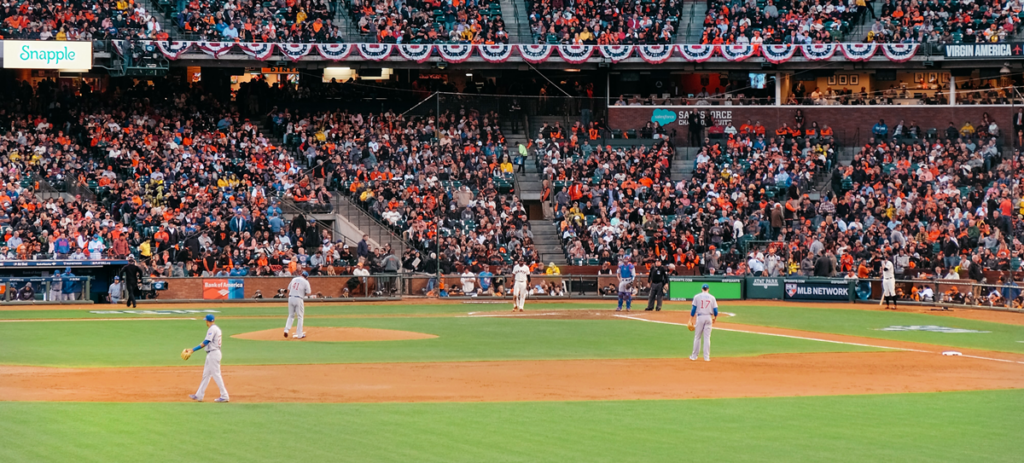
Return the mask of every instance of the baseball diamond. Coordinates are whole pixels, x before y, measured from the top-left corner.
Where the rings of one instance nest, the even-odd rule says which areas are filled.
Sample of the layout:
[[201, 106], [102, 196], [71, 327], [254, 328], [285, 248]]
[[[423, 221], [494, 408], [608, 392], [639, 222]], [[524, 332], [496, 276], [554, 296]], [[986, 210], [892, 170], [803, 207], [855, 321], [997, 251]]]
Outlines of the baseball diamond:
[[0, 9], [0, 463], [280, 462], [609, 462], [1024, 462], [1024, 109], [1024, 0], [905, 1], [847, 0], [545, 0], [17, 1]]

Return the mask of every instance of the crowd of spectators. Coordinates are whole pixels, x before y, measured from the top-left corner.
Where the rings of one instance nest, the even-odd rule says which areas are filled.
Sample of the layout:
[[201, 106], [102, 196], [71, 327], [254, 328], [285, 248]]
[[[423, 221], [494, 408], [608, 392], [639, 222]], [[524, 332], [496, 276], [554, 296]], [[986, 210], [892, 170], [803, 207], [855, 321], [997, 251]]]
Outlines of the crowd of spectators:
[[5, 2], [0, 9], [0, 37], [10, 39], [41, 40], [78, 40], [142, 38], [164, 40], [168, 37], [154, 16], [143, 7], [131, 0], [109, 1], [100, 2], [79, 0], [30, 2]]
[[209, 1], [191, 0], [181, 6], [173, 15], [180, 32], [197, 35], [202, 40], [251, 42], [330, 43], [343, 41], [340, 30], [333, 22], [333, 3], [329, 0], [304, 0], [265, 2], [254, 0], [219, 0]]
[[873, 24], [865, 39], [869, 42], [904, 43], [995, 43], [1009, 41], [1021, 28], [1020, 21], [1023, 3], [1018, 0], [1004, 2], [994, 1], [948, 2], [905, 2], [886, 0], [880, 5], [880, 16]]
[[477, 273], [489, 266], [497, 275], [520, 259], [530, 262], [538, 259], [525, 209], [514, 192], [514, 163], [519, 153], [509, 151], [501, 131], [498, 114], [462, 107], [456, 110], [422, 116], [407, 116], [391, 112], [368, 114], [343, 111], [308, 113], [281, 111], [272, 115], [271, 124], [288, 146], [295, 146], [314, 166], [313, 183], [348, 196], [368, 213], [411, 244], [410, 254], [403, 259], [403, 268], [412, 272], [436, 273], [439, 266], [442, 273], [463, 272], [466, 267]]
[[435, 0], [414, 0], [395, 2], [384, 0], [353, 0], [350, 4], [350, 14], [360, 33], [381, 43], [457, 43], [490, 44], [509, 43], [509, 34], [502, 19], [500, 4], [495, 1], [457, 0], [444, 2]]
[[[328, 193], [316, 190], [310, 173], [303, 169], [290, 150], [274, 145], [252, 122], [239, 116], [236, 108], [197, 85], [187, 86], [168, 79], [151, 86], [146, 80], [130, 86], [115, 86], [100, 94], [87, 88], [60, 87], [46, 79], [34, 89], [25, 83], [4, 90], [0, 142], [3, 191], [0, 195], [0, 227], [3, 231], [0, 259], [53, 258], [79, 260], [110, 260], [135, 255], [151, 276], [293, 275], [306, 268], [318, 272], [331, 265], [352, 265], [356, 260], [343, 243], [333, 239], [329, 231], [298, 213], [286, 224], [284, 208], [297, 201], [330, 203]], [[45, 182], [69, 193], [43, 195]]]
[[793, 2], [786, 0], [777, 1], [773, 0], [741, 2], [718, 0], [710, 0], [703, 25], [704, 29], [700, 42], [706, 44], [775, 44], [779, 43], [798, 44], [822, 43], [843, 41], [869, 10], [865, 5], [858, 5], [864, 1], [827, 0], [812, 2]]
[[529, 26], [538, 43], [584, 45], [651, 44], [672, 44], [679, 25], [683, 2], [678, 0], [661, 0], [654, 2], [646, 2], [638, 0], [605, 0], [601, 2], [570, 2], [562, 0], [532, 0], [529, 5]]

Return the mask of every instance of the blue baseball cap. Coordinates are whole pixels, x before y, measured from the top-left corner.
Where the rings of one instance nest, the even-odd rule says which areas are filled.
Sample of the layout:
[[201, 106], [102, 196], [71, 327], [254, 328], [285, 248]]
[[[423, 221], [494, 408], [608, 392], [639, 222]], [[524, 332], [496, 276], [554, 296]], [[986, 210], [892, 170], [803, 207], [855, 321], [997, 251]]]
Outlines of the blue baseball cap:
[[708, 284], [704, 284], [702, 287], [703, 290], [707, 290], [709, 289], [709, 285]]
[[308, 271], [303, 271], [302, 274], [303, 277], [308, 277], [309, 275]]
[[215, 319], [214, 315], [212, 314], [208, 314], [205, 316], [205, 320], [208, 321], [214, 321]]

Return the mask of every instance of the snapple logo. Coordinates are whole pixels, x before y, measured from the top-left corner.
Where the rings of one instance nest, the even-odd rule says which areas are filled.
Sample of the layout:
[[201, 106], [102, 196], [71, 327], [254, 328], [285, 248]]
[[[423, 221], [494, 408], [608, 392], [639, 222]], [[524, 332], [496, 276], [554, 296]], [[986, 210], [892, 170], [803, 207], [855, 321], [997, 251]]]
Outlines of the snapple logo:
[[676, 120], [676, 114], [674, 111], [662, 109], [655, 109], [652, 114], [651, 118], [651, 122], [655, 122], [659, 123], [664, 126]]
[[44, 61], [48, 64], [59, 64], [63, 61], [74, 61], [76, 54], [74, 51], [70, 51], [66, 46], [61, 50], [32, 50], [30, 45], [23, 45], [20, 54], [20, 59], [24, 61]]

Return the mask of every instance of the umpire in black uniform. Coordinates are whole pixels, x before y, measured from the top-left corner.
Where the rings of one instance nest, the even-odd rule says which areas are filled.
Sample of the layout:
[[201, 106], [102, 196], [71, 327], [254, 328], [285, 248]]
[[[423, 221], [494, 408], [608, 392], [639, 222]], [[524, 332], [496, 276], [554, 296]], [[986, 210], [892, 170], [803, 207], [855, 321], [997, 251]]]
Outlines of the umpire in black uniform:
[[[646, 311], [661, 310], [665, 286], [668, 282], [668, 271], [663, 265], [662, 261], [658, 259], [650, 270], [648, 277], [648, 281], [650, 284], [650, 293], [647, 306]], [[655, 301], [657, 301], [657, 306], [655, 310]]]
[[127, 293], [126, 306], [131, 307], [137, 307], [136, 302], [136, 298], [139, 292], [140, 281], [142, 277], [142, 270], [136, 264], [135, 256], [128, 256], [128, 263], [121, 271], [125, 284], [125, 288]]

